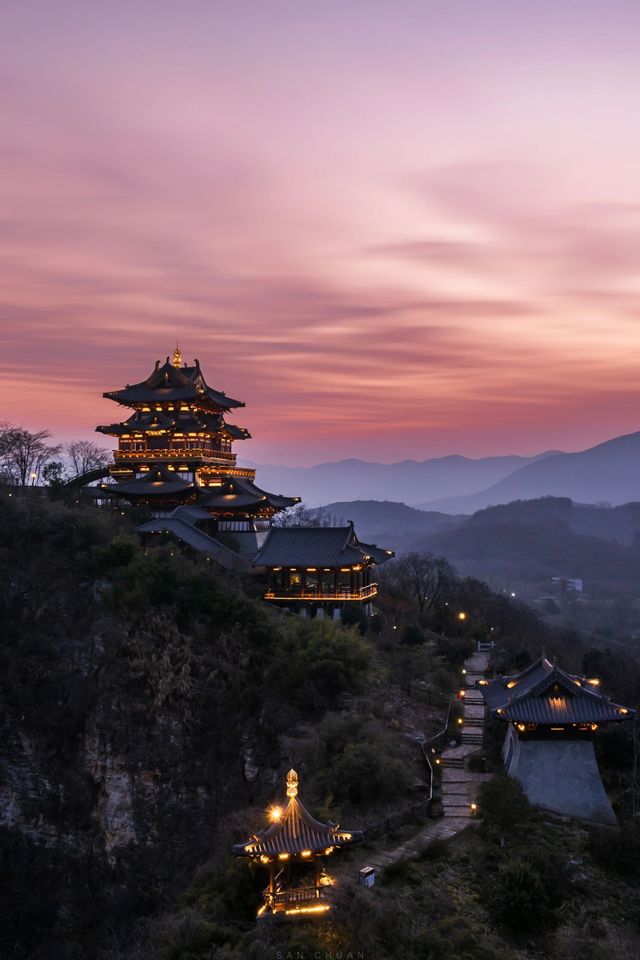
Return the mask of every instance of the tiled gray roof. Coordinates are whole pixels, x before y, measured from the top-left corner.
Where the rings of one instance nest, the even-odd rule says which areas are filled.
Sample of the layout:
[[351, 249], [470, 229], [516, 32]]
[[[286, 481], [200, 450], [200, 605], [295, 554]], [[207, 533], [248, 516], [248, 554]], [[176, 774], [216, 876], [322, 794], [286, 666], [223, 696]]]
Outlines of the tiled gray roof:
[[284, 497], [269, 493], [256, 486], [249, 478], [235, 477], [226, 479], [220, 487], [207, 487], [201, 488], [200, 502], [207, 508], [229, 512], [254, 506], [274, 507], [280, 509], [294, 505], [300, 501], [298, 497]]
[[596, 686], [589, 684], [585, 678], [569, 674], [543, 657], [524, 671], [514, 676], [501, 676], [480, 688], [492, 716], [505, 720], [546, 725], [581, 723], [594, 723], [633, 718], [635, 712], [612, 702]]
[[158, 364], [152, 373], [143, 381], [118, 390], [104, 393], [104, 397], [126, 405], [157, 402], [200, 400], [207, 398], [220, 408], [227, 409], [244, 406], [243, 402], [235, 400], [211, 388], [206, 384], [198, 363], [191, 367], [173, 367], [168, 358], [164, 365]]
[[[367, 545], [360, 544], [355, 536], [352, 525], [345, 527], [293, 527], [287, 528], [273, 527], [254, 561], [255, 565], [271, 567], [280, 566], [301, 567], [306, 566], [329, 567], [353, 566], [362, 562], [366, 556], [371, 556], [377, 562]], [[380, 550], [380, 556], [384, 555], [384, 559], [390, 558]]]
[[187, 482], [179, 478], [176, 473], [167, 469], [163, 466], [153, 467], [146, 476], [131, 481], [107, 485], [106, 489], [110, 492], [127, 497], [144, 498], [151, 497], [151, 498], [181, 495], [188, 495], [196, 489], [193, 483]]

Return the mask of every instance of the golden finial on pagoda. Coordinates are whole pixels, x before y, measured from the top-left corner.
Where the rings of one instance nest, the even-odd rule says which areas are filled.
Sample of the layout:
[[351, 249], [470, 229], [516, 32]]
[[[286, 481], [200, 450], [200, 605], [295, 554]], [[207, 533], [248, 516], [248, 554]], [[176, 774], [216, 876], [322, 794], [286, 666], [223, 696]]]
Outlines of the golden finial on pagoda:
[[296, 797], [298, 792], [298, 776], [295, 770], [291, 769], [288, 773], [286, 779], [286, 793], [289, 798]]
[[182, 361], [182, 355], [178, 344], [177, 342], [173, 354], [172, 365], [177, 368], [181, 367]]

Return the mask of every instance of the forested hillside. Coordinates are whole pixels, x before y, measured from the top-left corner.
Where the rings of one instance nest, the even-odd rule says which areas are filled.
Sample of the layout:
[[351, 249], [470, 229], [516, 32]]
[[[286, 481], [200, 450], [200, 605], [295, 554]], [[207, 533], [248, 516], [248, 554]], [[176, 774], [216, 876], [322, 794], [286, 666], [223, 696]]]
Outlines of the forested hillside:
[[[0, 567], [4, 589], [0, 597], [1, 795], [3, 929], [1, 955], [24, 960], [260, 958], [306, 943], [325, 950], [366, 949], [368, 957], [508, 957], [521, 949], [501, 911], [479, 894], [484, 879], [514, 868], [498, 839], [460, 840], [455, 849], [391, 875], [374, 891], [375, 922], [364, 891], [352, 891], [329, 923], [277, 931], [253, 922], [261, 879], [230, 857], [231, 844], [257, 826], [291, 762], [299, 769], [310, 809], [358, 828], [406, 805], [423, 791], [425, 772], [415, 738], [439, 731], [462, 664], [477, 637], [496, 636], [501, 666], [523, 665], [544, 646], [570, 669], [578, 669], [587, 657], [619, 700], [636, 705], [639, 675], [636, 662], [602, 650], [591, 650], [579, 637], [543, 626], [531, 611], [444, 567], [436, 601], [422, 604], [401, 566], [389, 569], [378, 615], [367, 623], [307, 622], [280, 614], [260, 602], [254, 577], [242, 582], [169, 545], [144, 554], [124, 515], [4, 491], [0, 496]], [[559, 860], [583, 858], [579, 873], [596, 878], [599, 892], [612, 865], [598, 866], [589, 852], [599, 839], [585, 830], [560, 835], [554, 825]], [[621, 759], [612, 781], [617, 809], [626, 818], [629, 806], [629, 744], [624, 738], [605, 749], [604, 761], [612, 768], [611, 751]], [[561, 902], [547, 890], [545, 930], [563, 929]], [[635, 915], [632, 906], [609, 907], [611, 916], [601, 922], [616, 932]], [[616, 881], [624, 905], [635, 876], [634, 837], [626, 843], [632, 871]], [[510, 833], [506, 853], [527, 857], [526, 835]], [[570, 894], [593, 904], [586, 880]], [[547, 830], [537, 814], [526, 831]], [[605, 938], [611, 957], [624, 955]], [[461, 876], [470, 869], [476, 879], [468, 885]], [[555, 947], [546, 956], [568, 957]]]

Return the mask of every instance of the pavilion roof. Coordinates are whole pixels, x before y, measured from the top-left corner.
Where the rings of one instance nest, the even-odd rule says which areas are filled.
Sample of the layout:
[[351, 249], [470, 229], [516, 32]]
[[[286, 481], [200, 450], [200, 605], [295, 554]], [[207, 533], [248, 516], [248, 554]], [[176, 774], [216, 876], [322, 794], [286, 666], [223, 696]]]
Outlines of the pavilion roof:
[[114, 436], [132, 433], [144, 433], [162, 430], [169, 432], [180, 432], [187, 433], [192, 432], [221, 433], [232, 439], [245, 439], [250, 438], [249, 432], [245, 429], [227, 423], [222, 415], [206, 411], [169, 413], [165, 411], [155, 411], [145, 412], [137, 410], [124, 422], [96, 427], [95, 431]]
[[234, 853], [239, 856], [255, 857], [302, 853], [303, 851], [320, 852], [330, 847], [342, 846], [360, 839], [363, 834], [341, 830], [339, 825], [330, 822], [322, 823], [312, 816], [297, 797], [298, 777], [293, 769], [287, 775], [287, 795], [289, 799], [286, 807], [266, 830], [260, 831], [243, 843], [234, 845]]
[[163, 465], [154, 466], [144, 477], [129, 481], [107, 485], [108, 491], [125, 497], [144, 498], [187, 497], [197, 489], [193, 483], [183, 480], [174, 471], [170, 471]]
[[379, 564], [390, 558], [392, 552], [359, 542], [355, 534], [353, 524], [343, 527], [273, 527], [254, 561], [257, 566], [275, 567], [279, 566], [298, 567], [344, 567], [355, 566], [369, 560]]
[[122, 404], [130, 406], [142, 403], [185, 402], [194, 401], [209, 402], [222, 410], [245, 406], [243, 402], [228, 397], [223, 393], [208, 386], [200, 369], [199, 361], [195, 360], [192, 366], [175, 366], [168, 358], [162, 366], [158, 360], [154, 369], [145, 380], [116, 391], [105, 392], [102, 396]]
[[227, 512], [242, 511], [251, 508], [268, 508], [283, 509], [294, 505], [299, 502], [300, 497], [286, 497], [267, 492], [256, 486], [251, 479], [240, 477], [233, 477], [225, 479], [219, 487], [209, 487], [201, 488], [199, 501], [205, 509], [222, 510]]
[[492, 716], [509, 721], [547, 725], [617, 721], [632, 718], [636, 713], [613, 702], [601, 692], [598, 685], [590, 682], [584, 677], [569, 674], [543, 656], [521, 673], [511, 676], [500, 676], [480, 688]]

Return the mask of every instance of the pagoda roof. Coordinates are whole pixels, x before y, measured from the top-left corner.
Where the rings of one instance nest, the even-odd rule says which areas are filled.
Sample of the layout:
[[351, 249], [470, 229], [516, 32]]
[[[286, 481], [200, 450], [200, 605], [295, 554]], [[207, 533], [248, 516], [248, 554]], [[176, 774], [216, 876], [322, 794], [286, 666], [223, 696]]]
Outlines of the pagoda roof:
[[162, 430], [169, 432], [223, 433], [232, 439], [250, 439], [250, 433], [245, 429], [226, 423], [222, 414], [211, 413], [204, 411], [199, 411], [195, 414], [191, 412], [177, 412], [173, 414], [162, 411], [155, 411], [145, 412], [136, 410], [128, 419], [123, 422], [95, 427], [97, 432], [115, 436], [132, 433], [144, 433]]
[[361, 839], [362, 834], [341, 830], [337, 824], [320, 822], [311, 815], [297, 797], [298, 777], [293, 769], [287, 775], [287, 795], [289, 799], [286, 807], [283, 811], [278, 808], [272, 810], [273, 823], [266, 830], [260, 831], [243, 843], [234, 845], [233, 850], [236, 855], [254, 857], [266, 856], [271, 857], [283, 854], [295, 854], [305, 852], [323, 852], [330, 847], [339, 847]]
[[283, 509], [295, 505], [301, 499], [297, 497], [286, 497], [269, 493], [256, 486], [251, 479], [240, 477], [232, 477], [225, 479], [219, 487], [201, 487], [200, 502], [205, 509], [228, 512], [241, 511], [251, 508], [270, 507], [277, 509]]
[[154, 370], [145, 380], [135, 384], [128, 385], [123, 389], [103, 393], [104, 397], [128, 406], [144, 403], [183, 402], [195, 401], [204, 402], [208, 401], [223, 410], [245, 406], [243, 402], [228, 397], [223, 393], [208, 386], [200, 369], [199, 361], [195, 360], [192, 366], [176, 366], [167, 358], [163, 366], [157, 361]]
[[500, 676], [480, 688], [492, 716], [508, 721], [546, 725], [607, 722], [629, 719], [635, 716], [634, 711], [613, 702], [599, 690], [599, 685], [581, 676], [569, 674], [543, 656], [521, 673], [511, 676]]
[[254, 565], [270, 567], [284, 566], [291, 567], [344, 567], [355, 566], [369, 560], [379, 564], [389, 559], [393, 552], [359, 542], [355, 534], [353, 524], [343, 527], [272, 527], [262, 547], [254, 560]]
[[169, 471], [163, 464], [154, 467], [143, 477], [130, 481], [108, 485], [108, 491], [120, 496], [138, 498], [145, 498], [187, 497], [197, 489], [193, 483], [182, 480], [174, 471]]

